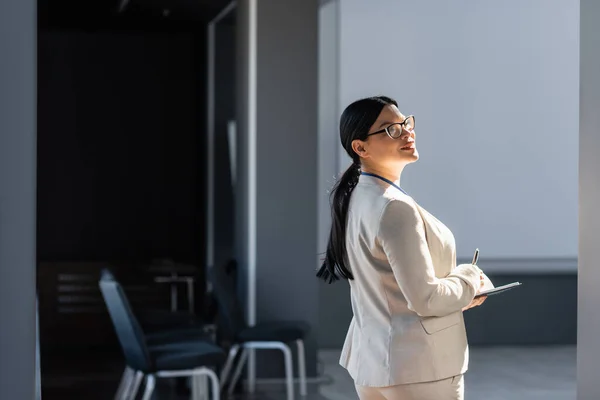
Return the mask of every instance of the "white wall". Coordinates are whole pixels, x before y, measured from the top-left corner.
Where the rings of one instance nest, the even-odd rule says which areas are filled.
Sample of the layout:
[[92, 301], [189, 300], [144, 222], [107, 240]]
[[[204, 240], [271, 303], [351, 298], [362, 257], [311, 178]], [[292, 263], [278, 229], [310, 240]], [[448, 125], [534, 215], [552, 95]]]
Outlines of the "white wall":
[[[417, 143], [422, 160], [404, 171], [402, 185], [425, 207], [449, 226], [456, 236], [459, 257], [470, 257], [474, 248], [479, 247], [484, 258], [577, 257], [577, 200], [579, 40], [579, 2], [575, 0], [453, 0], [404, 1], [394, 0], [340, 0], [340, 109], [359, 97], [386, 94], [396, 98], [403, 113], [416, 115]], [[340, 170], [346, 167], [349, 160], [340, 146]]]

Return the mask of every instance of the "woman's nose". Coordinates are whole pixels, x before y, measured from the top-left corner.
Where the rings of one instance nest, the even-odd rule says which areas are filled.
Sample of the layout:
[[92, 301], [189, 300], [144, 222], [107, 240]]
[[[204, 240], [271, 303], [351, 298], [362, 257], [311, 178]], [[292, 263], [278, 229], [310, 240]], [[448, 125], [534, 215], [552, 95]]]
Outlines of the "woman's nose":
[[409, 137], [413, 137], [414, 135], [414, 130], [408, 130], [403, 127], [403, 132], [402, 130], [401, 138], [408, 136]]

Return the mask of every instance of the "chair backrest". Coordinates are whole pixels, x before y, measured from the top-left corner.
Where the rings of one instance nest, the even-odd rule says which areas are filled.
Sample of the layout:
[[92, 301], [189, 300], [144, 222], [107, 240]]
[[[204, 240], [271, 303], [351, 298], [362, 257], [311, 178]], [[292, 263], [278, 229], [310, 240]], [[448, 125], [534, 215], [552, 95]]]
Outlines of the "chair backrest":
[[224, 324], [225, 335], [231, 338], [235, 338], [239, 332], [246, 328], [247, 326], [243, 311], [237, 293], [235, 274], [236, 264], [235, 260], [231, 260], [226, 264], [209, 268], [208, 275], [213, 288], [213, 293], [221, 313], [222, 320]]
[[103, 280], [111, 280], [116, 281], [116, 280], [113, 273], [107, 268], [103, 268], [100, 273], [101, 277], [100, 279]]
[[136, 370], [144, 372], [148, 371], [152, 369], [152, 364], [146, 344], [145, 337], [142, 329], [133, 313], [128, 300], [120, 284], [117, 282], [109, 271], [103, 271], [99, 282], [99, 286], [125, 357], [128, 366]]

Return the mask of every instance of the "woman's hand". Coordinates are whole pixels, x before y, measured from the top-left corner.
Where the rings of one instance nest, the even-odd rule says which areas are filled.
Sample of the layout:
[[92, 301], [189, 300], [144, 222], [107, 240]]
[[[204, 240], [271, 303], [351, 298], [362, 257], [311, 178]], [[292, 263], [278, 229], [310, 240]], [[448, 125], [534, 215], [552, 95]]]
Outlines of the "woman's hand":
[[462, 311], [465, 311], [471, 308], [479, 306], [487, 299], [487, 296], [481, 296], [473, 299], [473, 301], [467, 306], [462, 309]]
[[[487, 296], [481, 296], [473, 299], [471, 303], [467, 306], [462, 309], [462, 311], [465, 311], [471, 308], [479, 306], [487, 299]], [[477, 293], [481, 292], [483, 290], [487, 290], [488, 288], [487, 286], [491, 284], [491, 281], [482, 273], [481, 272], [480, 279], [480, 287]], [[493, 284], [492, 287], [493, 289]]]

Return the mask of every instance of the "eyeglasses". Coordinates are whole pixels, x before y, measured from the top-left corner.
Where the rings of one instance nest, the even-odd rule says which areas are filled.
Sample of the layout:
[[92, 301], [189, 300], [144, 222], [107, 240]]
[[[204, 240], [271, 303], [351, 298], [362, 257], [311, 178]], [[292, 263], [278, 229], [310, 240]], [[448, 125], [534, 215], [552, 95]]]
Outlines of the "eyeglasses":
[[403, 122], [399, 123], [395, 123], [391, 124], [385, 128], [375, 132], [368, 134], [367, 137], [372, 135], [379, 134], [385, 132], [390, 138], [395, 139], [399, 138], [402, 134], [403, 129], [410, 131], [414, 130], [415, 124], [415, 117], [411, 115], [407, 117]]

